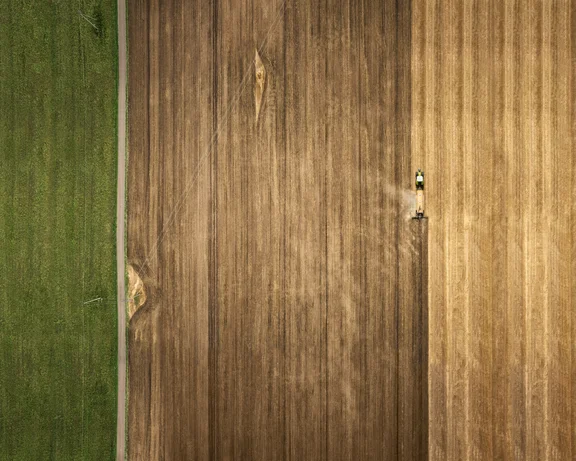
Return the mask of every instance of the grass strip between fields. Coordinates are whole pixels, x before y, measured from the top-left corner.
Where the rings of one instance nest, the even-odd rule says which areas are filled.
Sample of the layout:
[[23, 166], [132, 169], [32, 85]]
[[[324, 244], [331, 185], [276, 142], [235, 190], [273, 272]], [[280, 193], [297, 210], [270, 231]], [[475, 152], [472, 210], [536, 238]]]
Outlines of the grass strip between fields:
[[[109, 0], [96, 1], [7, 2], [0, 18], [0, 226], [0, 432], [0, 460], [25, 460], [114, 459], [116, 426], [116, 281], [115, 254], [117, 59], [116, 2]], [[103, 300], [85, 304], [96, 297]]]

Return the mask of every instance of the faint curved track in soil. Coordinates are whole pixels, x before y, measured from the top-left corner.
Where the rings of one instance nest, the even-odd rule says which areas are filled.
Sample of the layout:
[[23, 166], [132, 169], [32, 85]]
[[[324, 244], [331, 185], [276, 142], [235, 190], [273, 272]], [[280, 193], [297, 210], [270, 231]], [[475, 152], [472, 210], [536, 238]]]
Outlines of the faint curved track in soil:
[[[417, 293], [412, 284], [400, 294], [397, 282], [415, 277], [409, 266], [416, 253], [403, 254], [403, 272], [398, 271], [400, 233], [398, 200], [414, 181], [410, 157], [410, 7], [405, 1], [348, 2], [349, 8], [335, 2], [240, 0], [236, 1], [131, 0], [129, 4], [129, 140], [127, 260], [143, 277], [148, 300], [129, 322], [128, 450], [131, 459], [267, 459], [398, 459], [397, 452], [415, 446], [411, 439], [398, 440], [398, 427], [414, 427], [397, 407], [397, 396], [419, 377], [417, 368], [404, 367], [401, 382], [398, 378], [398, 341], [412, 337], [409, 329], [418, 319], [402, 317], [403, 336], [396, 335], [399, 307], [410, 303]], [[256, 47], [266, 73], [263, 79], [253, 67]]]

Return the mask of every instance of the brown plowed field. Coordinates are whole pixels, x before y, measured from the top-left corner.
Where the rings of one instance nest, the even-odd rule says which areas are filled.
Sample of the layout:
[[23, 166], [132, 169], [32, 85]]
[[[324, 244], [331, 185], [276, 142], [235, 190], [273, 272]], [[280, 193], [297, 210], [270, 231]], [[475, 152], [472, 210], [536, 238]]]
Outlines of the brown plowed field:
[[[147, 301], [129, 324], [129, 454], [133, 460], [340, 460], [424, 459], [428, 420], [430, 460], [571, 460], [576, 454], [576, 332], [575, 159], [574, 150], [574, 8], [569, 0], [447, 0], [379, 1], [243, 0], [130, 0], [128, 258], [145, 283]], [[428, 223], [405, 220], [415, 168], [425, 168]], [[429, 415], [426, 419], [426, 357], [429, 353]], [[255, 60], [257, 48], [265, 73], [257, 76]], [[427, 304], [429, 311], [429, 349], [427, 344]]]
[[576, 23], [575, 2], [564, 0], [493, 0], [468, 2], [461, 0], [415, 0], [413, 4], [412, 45], [412, 164], [426, 169], [429, 222], [430, 398], [430, 450], [433, 460], [576, 460], [576, 316], [575, 223], [574, 78]]
[[[410, 161], [410, 9], [390, 1], [351, 2], [344, 10], [339, 2], [328, 2], [132, 0], [130, 4], [130, 133], [128, 261], [141, 273], [148, 300], [130, 322], [129, 367], [129, 450], [131, 459], [205, 459], [282, 460], [395, 459], [398, 451], [422, 450], [425, 433], [420, 412], [425, 411], [425, 386], [424, 311], [410, 311], [401, 319], [397, 311], [420, 293], [421, 272], [412, 270], [415, 260], [420, 268], [421, 227], [407, 228], [406, 206], [413, 177]], [[399, 347], [403, 341], [410, 364], [399, 374]], [[397, 405], [400, 393], [408, 392], [415, 405]], [[256, 76], [256, 48], [266, 72]], [[405, 442], [399, 442], [398, 427], [407, 427]], [[400, 258], [404, 240], [407, 254]], [[408, 288], [401, 292], [399, 280]]]

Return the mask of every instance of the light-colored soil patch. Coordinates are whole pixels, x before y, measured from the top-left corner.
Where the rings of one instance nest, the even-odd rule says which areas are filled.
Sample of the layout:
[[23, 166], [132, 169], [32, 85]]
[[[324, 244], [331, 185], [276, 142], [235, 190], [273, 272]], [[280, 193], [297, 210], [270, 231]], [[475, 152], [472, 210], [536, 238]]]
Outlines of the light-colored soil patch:
[[137, 311], [146, 301], [147, 297], [146, 292], [143, 281], [135, 270], [131, 265], [128, 265], [129, 288], [128, 291], [128, 299], [129, 319], [133, 318], [132, 317]]

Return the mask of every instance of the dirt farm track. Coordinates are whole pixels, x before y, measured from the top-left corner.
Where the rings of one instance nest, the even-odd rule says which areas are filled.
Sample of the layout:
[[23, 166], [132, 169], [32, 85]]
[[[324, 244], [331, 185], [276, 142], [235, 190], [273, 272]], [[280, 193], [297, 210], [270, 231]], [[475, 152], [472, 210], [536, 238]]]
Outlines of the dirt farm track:
[[[565, 0], [414, 0], [407, 2], [388, 0], [128, 0], [129, 58], [128, 262], [142, 278], [147, 300], [129, 321], [128, 458], [136, 460], [421, 460], [499, 460], [571, 460], [576, 458], [576, 273], [575, 103], [576, 2]], [[425, 169], [427, 222], [409, 220], [415, 169]]]

